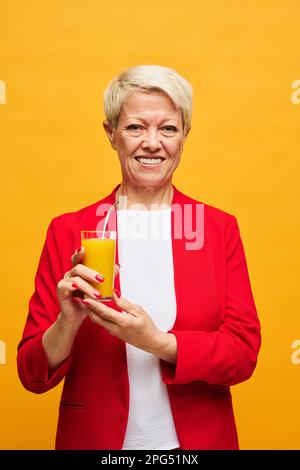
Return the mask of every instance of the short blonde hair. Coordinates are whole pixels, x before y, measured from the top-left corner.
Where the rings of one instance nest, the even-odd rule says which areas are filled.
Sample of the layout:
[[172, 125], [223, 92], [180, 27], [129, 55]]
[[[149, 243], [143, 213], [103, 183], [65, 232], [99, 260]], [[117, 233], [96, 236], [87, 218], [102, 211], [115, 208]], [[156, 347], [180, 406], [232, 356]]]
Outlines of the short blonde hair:
[[173, 69], [156, 65], [141, 65], [130, 67], [120, 72], [118, 76], [112, 79], [109, 83], [103, 94], [104, 102], [104, 110], [107, 122], [114, 130], [117, 126], [122, 107], [129, 95], [138, 90], [149, 92], [163, 92], [169, 97], [177, 109], [181, 109], [183, 128], [184, 135], [191, 125], [192, 105], [192, 98], [193, 90], [191, 84], [177, 72]]

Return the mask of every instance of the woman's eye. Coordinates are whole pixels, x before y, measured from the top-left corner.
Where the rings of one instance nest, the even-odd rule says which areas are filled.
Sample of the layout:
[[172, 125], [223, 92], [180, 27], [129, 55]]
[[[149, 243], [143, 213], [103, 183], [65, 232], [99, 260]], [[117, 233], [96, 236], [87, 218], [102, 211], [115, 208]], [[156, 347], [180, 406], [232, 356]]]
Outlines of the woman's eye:
[[[161, 127], [161, 131], [163, 134], [168, 136], [176, 134], [176, 133], [178, 130], [176, 126], [168, 125]], [[135, 124], [131, 124], [126, 127], [126, 129], [130, 132], [134, 134], [139, 134], [144, 131], [144, 127], [141, 125]]]
[[168, 132], [177, 132], [177, 128], [174, 126], [164, 126], [164, 128], [162, 128]]
[[142, 126], [133, 124], [131, 125], [130, 125], [126, 128], [129, 130], [138, 131], [142, 129]]

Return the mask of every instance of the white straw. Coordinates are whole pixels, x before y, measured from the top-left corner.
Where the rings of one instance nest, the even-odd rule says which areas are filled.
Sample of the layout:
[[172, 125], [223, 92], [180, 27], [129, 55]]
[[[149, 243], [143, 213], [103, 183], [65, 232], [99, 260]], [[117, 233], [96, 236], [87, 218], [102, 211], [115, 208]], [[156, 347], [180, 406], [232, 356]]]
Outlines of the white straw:
[[119, 202], [119, 199], [109, 210], [107, 214], [105, 219], [104, 224], [102, 236], [101, 240], [102, 239], [103, 241], [105, 233], [105, 232], [109, 217], [111, 213], [117, 206]]

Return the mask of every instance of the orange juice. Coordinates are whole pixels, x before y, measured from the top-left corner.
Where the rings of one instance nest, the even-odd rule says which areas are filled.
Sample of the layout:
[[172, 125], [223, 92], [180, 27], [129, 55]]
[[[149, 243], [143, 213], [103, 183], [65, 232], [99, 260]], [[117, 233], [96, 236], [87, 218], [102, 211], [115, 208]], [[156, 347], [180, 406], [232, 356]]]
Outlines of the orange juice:
[[103, 298], [100, 300], [109, 300], [113, 297], [114, 275], [115, 255], [116, 239], [106, 238], [103, 239], [94, 237], [96, 238], [82, 238], [82, 245], [85, 250], [83, 264], [95, 270], [103, 276], [105, 280], [102, 282], [92, 282], [92, 285], [101, 293]]

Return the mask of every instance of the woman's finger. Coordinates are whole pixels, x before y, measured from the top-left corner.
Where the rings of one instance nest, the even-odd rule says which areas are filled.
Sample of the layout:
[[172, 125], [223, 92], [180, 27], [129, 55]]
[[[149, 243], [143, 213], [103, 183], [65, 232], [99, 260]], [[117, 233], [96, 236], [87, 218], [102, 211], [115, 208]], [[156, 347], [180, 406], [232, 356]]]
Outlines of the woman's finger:
[[66, 290], [69, 294], [72, 292], [79, 291], [87, 295], [93, 299], [99, 300], [101, 297], [101, 293], [97, 290], [93, 288], [90, 284], [78, 276], [74, 276], [76, 277], [71, 277], [65, 278], [60, 281], [57, 286], [57, 291], [58, 295], [60, 294], [65, 295]]
[[120, 296], [119, 292], [115, 289], [114, 290], [113, 296], [115, 304], [121, 309], [134, 316], [140, 316], [140, 315], [143, 311], [142, 307], [140, 305], [134, 304], [130, 302], [126, 299], [125, 298]]
[[85, 280], [89, 282], [99, 283], [104, 281], [104, 278], [101, 273], [97, 272], [97, 271], [86, 266], [80, 263], [78, 263], [71, 269], [69, 273], [69, 277], [79, 276], [80, 277]]
[[73, 285], [73, 283], [64, 278], [65, 279], [62, 279], [58, 282], [56, 290], [59, 298], [69, 297], [70, 293], [75, 292], [77, 289], [77, 284]]
[[89, 299], [83, 299], [82, 302], [85, 306], [95, 314], [100, 316], [101, 319], [115, 324], [119, 324], [124, 323], [124, 320], [126, 316], [127, 315], [122, 313], [124, 312], [120, 312], [110, 307], [109, 307], [102, 302], [98, 302], [91, 298]]
[[[105, 317], [97, 311], [95, 309], [95, 305], [92, 299], [81, 299], [81, 303], [85, 312], [93, 322], [105, 328], [111, 333], [113, 333], [115, 328], [119, 326], [120, 321], [116, 321], [116, 317], [112, 319], [107, 318]], [[100, 304], [100, 302], [97, 303]], [[103, 305], [102, 303], [101, 306]]]
[[83, 259], [85, 251], [84, 247], [80, 246], [82, 247], [77, 248], [77, 249], [73, 254], [71, 258], [72, 266], [75, 266]]

